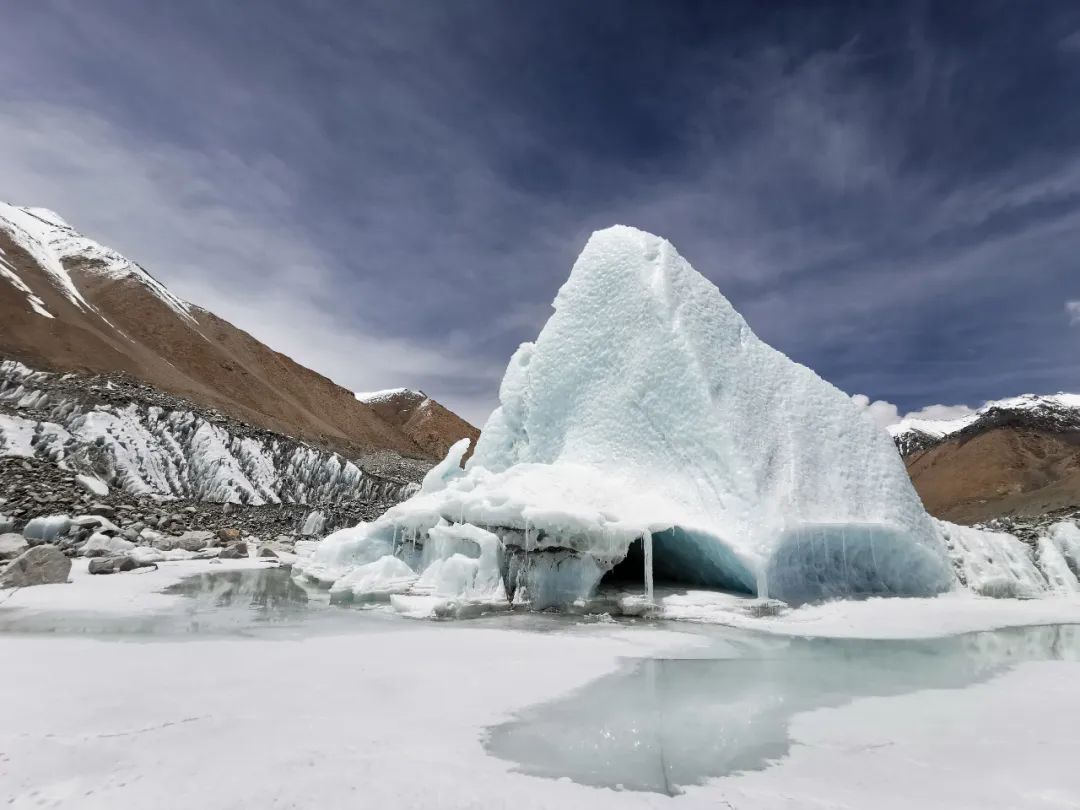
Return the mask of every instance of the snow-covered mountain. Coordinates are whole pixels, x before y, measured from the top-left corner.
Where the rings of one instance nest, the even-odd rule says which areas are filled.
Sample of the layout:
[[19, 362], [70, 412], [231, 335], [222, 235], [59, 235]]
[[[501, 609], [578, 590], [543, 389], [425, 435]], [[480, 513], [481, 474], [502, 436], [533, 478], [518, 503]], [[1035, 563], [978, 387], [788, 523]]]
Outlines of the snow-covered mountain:
[[421, 391], [405, 388], [395, 388], [372, 392], [356, 392], [356, 399], [370, 407], [386, 421], [399, 429], [420, 447], [434, 457], [444, 458], [452, 445], [461, 438], [469, 438], [473, 447], [479, 437], [480, 431]]
[[475, 429], [427, 397], [365, 403], [340, 386], [285, 357], [207, 311], [180, 299], [135, 262], [81, 234], [52, 211], [0, 204], [0, 416], [0, 456], [32, 457], [58, 466], [68, 474], [85, 472], [130, 495], [251, 504], [331, 504], [351, 501], [386, 504], [403, 498], [454, 440], [476, 436]]
[[945, 440], [998, 427], [1011, 427], [1035, 429], [1051, 432], [1068, 432], [1080, 430], [1080, 394], [1059, 393], [1051, 395], [1027, 395], [989, 402], [971, 414], [951, 420], [906, 419], [887, 428], [902, 455], [907, 456], [927, 449]]
[[379, 453], [429, 463], [439, 457], [441, 448], [464, 436], [475, 436], [475, 429], [438, 405], [449, 416], [418, 430], [388, 419], [332, 381], [298, 364], [206, 310], [181, 300], [138, 264], [81, 234], [55, 212], [0, 203], [0, 357], [20, 361], [30, 368], [55, 372], [123, 373], [154, 388], [254, 426], [356, 459]]
[[928, 509], [933, 515], [964, 523], [980, 522], [1003, 516], [1033, 516], [1073, 508], [1080, 509], [1080, 395], [1062, 393], [1044, 396], [1026, 395], [987, 403], [974, 413], [954, 420], [905, 420], [888, 429], [906, 462], [912, 481]]

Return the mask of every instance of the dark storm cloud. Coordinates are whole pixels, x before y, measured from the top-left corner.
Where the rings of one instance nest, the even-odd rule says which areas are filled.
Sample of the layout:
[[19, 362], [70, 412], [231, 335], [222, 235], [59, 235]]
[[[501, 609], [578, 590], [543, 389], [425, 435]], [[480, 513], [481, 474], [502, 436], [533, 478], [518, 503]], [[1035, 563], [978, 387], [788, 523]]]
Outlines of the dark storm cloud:
[[10, 41], [0, 59], [0, 197], [57, 208], [78, 226], [147, 263], [175, 289], [352, 388], [416, 385], [481, 420], [510, 351], [542, 324], [555, 291], [590, 231], [618, 221], [659, 232], [720, 286], [761, 336], [843, 388], [896, 402], [902, 409], [1078, 386], [1077, 336], [1067, 303], [1080, 298], [1080, 106], [1080, 16], [1074, 4], [566, 2], [346, 3], [72, 1], [9, 5], [3, 14]]

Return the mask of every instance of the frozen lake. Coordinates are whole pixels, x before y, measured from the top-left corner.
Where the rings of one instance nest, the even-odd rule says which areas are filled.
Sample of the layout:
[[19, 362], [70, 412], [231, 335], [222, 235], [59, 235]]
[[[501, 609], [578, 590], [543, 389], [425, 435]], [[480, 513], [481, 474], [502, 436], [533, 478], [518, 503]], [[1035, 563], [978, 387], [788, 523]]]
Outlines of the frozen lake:
[[789, 720], [798, 713], [843, 705], [857, 698], [902, 695], [928, 689], [961, 689], [990, 678], [1021, 662], [1080, 659], [1080, 628], [1074, 625], [1010, 629], [920, 641], [782, 638], [732, 631], [715, 635], [708, 646], [687, 657], [653, 657], [627, 662], [619, 672], [599, 679], [568, 696], [524, 710], [515, 720], [491, 728], [486, 747], [494, 754], [516, 763], [522, 772], [555, 778], [568, 777], [578, 783], [675, 794], [689, 785], [741, 771], [760, 770], [789, 754]]
[[[0, 741], [0, 797], [13, 806], [264, 807], [268, 806], [449, 807], [491, 806], [654, 807], [665, 801], [688, 807], [933, 807], [1059, 807], [1080, 801], [1080, 783], [1064, 762], [1080, 741], [1069, 720], [1079, 709], [1080, 627], [1058, 623], [920, 639], [813, 637], [796, 634], [800, 626], [822, 627], [814, 608], [772, 622], [778, 633], [683, 622], [511, 613], [458, 621], [414, 621], [387, 612], [330, 605], [325, 591], [298, 586], [284, 570], [242, 561], [231, 565], [188, 564], [144, 575], [76, 576], [74, 584], [19, 591], [0, 606], [0, 686], [11, 696]], [[955, 617], [969, 603], [885, 601], [880, 604], [832, 604], [849, 619], [867, 610], [886, 635], [901, 633], [903, 623], [879, 621], [886, 611]], [[833, 617], [833, 629], [852, 633], [858, 622], [843, 625]]]

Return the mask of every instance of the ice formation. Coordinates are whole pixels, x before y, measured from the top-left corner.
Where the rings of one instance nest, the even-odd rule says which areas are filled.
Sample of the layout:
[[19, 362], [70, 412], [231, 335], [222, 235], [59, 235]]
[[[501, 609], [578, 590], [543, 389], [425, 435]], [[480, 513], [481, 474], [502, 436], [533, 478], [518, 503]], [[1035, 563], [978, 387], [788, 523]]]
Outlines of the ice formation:
[[655, 577], [797, 601], [857, 594], [930, 595], [953, 587], [956, 581], [941, 535], [922, 507], [891, 441], [845, 394], [759, 340], [715, 286], [683, 260], [668, 241], [631, 228], [615, 227], [593, 234], [554, 303], [554, 312], [534, 343], [524, 343], [511, 359], [500, 388], [501, 406], [493, 413], [464, 472], [457, 466], [467, 447], [455, 444], [445, 462], [431, 471], [419, 493], [373, 522], [329, 536], [297, 569], [325, 583], [353, 582], [358, 570], [391, 555], [418, 576], [410, 591], [465, 603], [484, 599], [528, 602], [535, 609], [587, 599], [602, 578], [640, 544], [646, 588]]
[[335, 453], [262, 432], [244, 436], [194, 410], [165, 408], [132, 402], [125, 405], [90, 403], [49, 386], [54, 374], [34, 371], [14, 361], [0, 361], [0, 405], [9, 406], [7, 412], [0, 412], [0, 455], [42, 458], [81, 473], [76, 481], [99, 497], [109, 493], [109, 485], [135, 495], [156, 495], [259, 505], [270, 503], [312, 503], [350, 499], [396, 501], [404, 497], [410, 483], [373, 474]]

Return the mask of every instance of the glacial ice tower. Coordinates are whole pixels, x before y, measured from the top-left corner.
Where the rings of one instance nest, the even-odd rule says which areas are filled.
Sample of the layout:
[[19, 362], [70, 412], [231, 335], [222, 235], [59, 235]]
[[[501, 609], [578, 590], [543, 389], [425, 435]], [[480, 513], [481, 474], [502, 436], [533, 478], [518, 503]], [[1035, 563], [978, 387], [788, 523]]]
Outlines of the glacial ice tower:
[[[588, 596], [604, 573], [622, 562], [639, 538], [651, 552], [657, 578], [778, 597], [790, 601], [860, 594], [930, 595], [953, 587], [954, 580], [941, 538], [914, 491], [892, 441], [844, 393], [758, 339], [718, 289], [689, 265], [666, 240], [632, 228], [617, 226], [593, 234], [554, 301], [554, 312], [534, 343], [522, 344], [510, 361], [500, 388], [500, 406], [490, 417], [465, 471], [446, 463], [416, 495], [376, 521], [328, 538], [303, 567], [310, 575], [336, 582], [387, 552], [402, 558], [432, 589], [448, 558], [433, 553], [432, 529], [447, 553], [498, 566], [498, 573], [475, 574], [505, 599], [523, 591], [533, 605], [556, 604]], [[462, 587], [459, 599], [479, 598], [467, 579], [456, 576], [447, 588]], [[465, 538], [477, 529], [493, 539], [484, 545]], [[464, 446], [450, 452], [460, 460]]]

